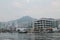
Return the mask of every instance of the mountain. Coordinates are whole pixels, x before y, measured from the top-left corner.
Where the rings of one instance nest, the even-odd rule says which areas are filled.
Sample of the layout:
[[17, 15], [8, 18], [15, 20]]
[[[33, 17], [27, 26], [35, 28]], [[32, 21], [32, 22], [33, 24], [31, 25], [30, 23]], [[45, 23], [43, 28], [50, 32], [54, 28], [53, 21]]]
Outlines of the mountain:
[[0, 27], [4, 26], [2, 27], [5, 28], [5, 27], [9, 29], [11, 26], [12, 28], [18, 26], [16, 27], [20, 26], [19, 27], [27, 28], [25, 27], [30, 28], [32, 27], [32, 23], [34, 20], [38, 20], [36, 19], [35, 19], [29, 16], [23, 16], [23, 17], [15, 20], [9, 21], [5, 23], [0, 23]]
[[32, 22], [33, 20], [37, 20], [29, 16], [25, 16], [17, 20], [18, 23], [25, 22]]

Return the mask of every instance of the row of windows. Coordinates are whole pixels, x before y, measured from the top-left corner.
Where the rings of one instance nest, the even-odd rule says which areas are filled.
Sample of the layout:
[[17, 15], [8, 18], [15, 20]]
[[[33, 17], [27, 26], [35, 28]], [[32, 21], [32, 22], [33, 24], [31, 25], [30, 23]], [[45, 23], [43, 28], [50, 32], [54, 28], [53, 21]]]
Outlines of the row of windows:
[[46, 24], [50, 24], [51, 23], [52, 24], [54, 22], [37, 22], [33, 24], [44, 24], [42, 23]]
[[36, 26], [54, 26], [52, 25], [33, 25]]
[[34, 22], [51, 22], [53, 21], [44, 20], [41, 20], [37, 21]]
[[57, 22], [53, 21], [43, 20], [38, 20], [40, 21], [35, 21], [34, 26], [37, 26], [35, 27], [39, 26], [43, 26], [48, 27], [48, 26], [53, 27], [57, 25], [55, 23]]
[[54, 25], [52, 24], [33, 24], [36, 25]]

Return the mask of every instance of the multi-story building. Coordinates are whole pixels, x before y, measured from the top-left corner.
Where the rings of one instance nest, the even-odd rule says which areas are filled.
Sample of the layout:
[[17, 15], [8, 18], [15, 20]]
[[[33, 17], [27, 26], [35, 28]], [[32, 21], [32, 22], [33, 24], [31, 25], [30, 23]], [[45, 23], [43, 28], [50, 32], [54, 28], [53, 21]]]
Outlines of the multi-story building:
[[36, 29], [43, 28], [47, 28], [51, 27], [55, 28], [53, 27], [58, 27], [57, 22], [55, 19], [49, 18], [42, 18], [39, 20], [34, 21], [33, 26], [33, 28], [38, 28]]

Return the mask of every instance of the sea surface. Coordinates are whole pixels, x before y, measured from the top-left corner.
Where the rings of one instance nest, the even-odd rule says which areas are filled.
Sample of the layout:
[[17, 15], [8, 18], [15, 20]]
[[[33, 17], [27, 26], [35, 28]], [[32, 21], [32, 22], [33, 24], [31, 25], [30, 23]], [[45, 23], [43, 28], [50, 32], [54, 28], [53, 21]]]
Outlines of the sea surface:
[[60, 40], [60, 33], [0, 33], [0, 40]]

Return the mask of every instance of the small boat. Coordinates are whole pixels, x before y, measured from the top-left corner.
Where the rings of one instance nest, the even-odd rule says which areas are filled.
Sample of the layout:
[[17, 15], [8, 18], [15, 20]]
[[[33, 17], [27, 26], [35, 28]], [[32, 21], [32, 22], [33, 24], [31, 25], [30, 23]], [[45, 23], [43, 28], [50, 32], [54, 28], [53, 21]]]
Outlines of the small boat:
[[17, 32], [20, 33], [27, 33], [27, 31], [23, 32]]

